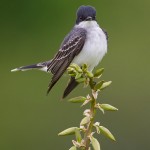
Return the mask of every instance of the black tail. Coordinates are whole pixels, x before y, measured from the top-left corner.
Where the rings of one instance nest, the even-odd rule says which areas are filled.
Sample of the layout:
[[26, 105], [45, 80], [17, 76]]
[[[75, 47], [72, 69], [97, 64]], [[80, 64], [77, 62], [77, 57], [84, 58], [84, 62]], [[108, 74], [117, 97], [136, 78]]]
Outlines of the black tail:
[[71, 77], [71, 78], [63, 94], [63, 97], [61, 98], [66, 98], [64, 97], [68, 96], [68, 94], [78, 85], [78, 81], [77, 83], [74, 77]]
[[26, 66], [18, 67], [20, 68], [16, 68], [12, 70], [11, 71], [11, 72], [20, 71], [25, 71], [33, 69], [38, 69], [43, 71], [47, 71], [47, 65], [52, 61], [46, 61], [48, 62], [44, 62], [30, 65]]

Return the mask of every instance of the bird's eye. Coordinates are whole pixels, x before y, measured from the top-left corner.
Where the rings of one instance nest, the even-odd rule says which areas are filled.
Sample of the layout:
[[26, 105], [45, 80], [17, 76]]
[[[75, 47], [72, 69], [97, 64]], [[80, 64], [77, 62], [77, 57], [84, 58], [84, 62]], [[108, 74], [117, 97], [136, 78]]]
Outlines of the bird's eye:
[[83, 19], [83, 17], [78, 18], [82, 21]]

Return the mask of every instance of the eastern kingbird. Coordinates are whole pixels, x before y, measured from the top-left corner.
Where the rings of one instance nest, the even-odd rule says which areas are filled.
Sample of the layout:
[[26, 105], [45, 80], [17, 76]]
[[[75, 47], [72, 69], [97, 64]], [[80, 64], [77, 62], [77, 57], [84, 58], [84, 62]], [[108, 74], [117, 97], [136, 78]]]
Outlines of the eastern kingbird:
[[[89, 71], [92, 71], [98, 64], [106, 53], [107, 51], [107, 41], [108, 37], [106, 32], [102, 29], [101, 29], [96, 20], [96, 11], [94, 7], [90, 6], [80, 6], [78, 9], [76, 14], [77, 16], [75, 25], [71, 31], [64, 39], [59, 49], [59, 50], [54, 57], [54, 58], [49, 61], [47, 61], [27, 66], [24, 66], [11, 70], [12, 72], [17, 71], [24, 71], [32, 69], [38, 69], [43, 71], [50, 72], [54, 75], [53, 76], [50, 83], [48, 87], [47, 94], [49, 93], [52, 88], [60, 78], [72, 62], [80, 66], [83, 64], [87, 64], [89, 68]], [[64, 92], [63, 97], [64, 98], [79, 84], [76, 82], [74, 77], [71, 77], [71, 78]]]

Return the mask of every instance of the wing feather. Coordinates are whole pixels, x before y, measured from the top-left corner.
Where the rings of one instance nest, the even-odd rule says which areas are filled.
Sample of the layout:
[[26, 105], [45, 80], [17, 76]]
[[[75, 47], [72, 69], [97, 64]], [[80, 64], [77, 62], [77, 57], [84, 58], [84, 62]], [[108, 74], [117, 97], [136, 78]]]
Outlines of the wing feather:
[[52, 60], [50, 64], [48, 66], [48, 70], [46, 71], [51, 71], [53, 75], [53, 76], [49, 85], [48, 88], [47, 94], [49, 93], [52, 88], [63, 74], [66, 70], [76, 55], [80, 54], [79, 53], [82, 49], [84, 45], [84, 43], [86, 39], [86, 30], [85, 30], [81, 28], [75, 28], [65, 39], [58, 52]]

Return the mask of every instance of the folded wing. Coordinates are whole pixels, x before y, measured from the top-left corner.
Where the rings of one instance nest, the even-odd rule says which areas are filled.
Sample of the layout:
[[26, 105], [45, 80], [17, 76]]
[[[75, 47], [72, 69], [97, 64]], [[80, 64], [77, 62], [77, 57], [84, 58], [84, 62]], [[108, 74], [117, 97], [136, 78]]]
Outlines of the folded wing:
[[81, 28], [74, 28], [71, 33], [67, 36], [61, 46], [61, 47], [58, 52], [52, 60], [50, 64], [46, 67], [48, 67], [47, 71], [50, 71], [53, 75], [53, 76], [50, 83], [48, 87], [47, 94], [49, 93], [52, 88], [63, 74], [66, 70], [74, 58], [74, 57], [78, 55], [82, 49], [83, 48], [86, 37], [86, 30], [85, 30]]

